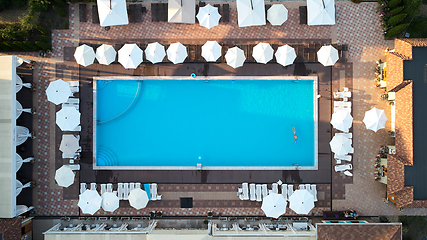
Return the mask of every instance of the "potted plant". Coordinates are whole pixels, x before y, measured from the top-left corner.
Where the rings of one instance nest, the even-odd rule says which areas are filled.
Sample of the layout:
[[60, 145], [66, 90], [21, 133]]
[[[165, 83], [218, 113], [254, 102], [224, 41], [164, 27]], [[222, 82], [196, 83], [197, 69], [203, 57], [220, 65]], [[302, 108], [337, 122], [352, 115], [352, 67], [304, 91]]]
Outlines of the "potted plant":
[[390, 131], [388, 132], [391, 137], [395, 137], [395, 132], [394, 131]]
[[213, 217], [213, 212], [212, 211], [208, 211], [208, 217]]

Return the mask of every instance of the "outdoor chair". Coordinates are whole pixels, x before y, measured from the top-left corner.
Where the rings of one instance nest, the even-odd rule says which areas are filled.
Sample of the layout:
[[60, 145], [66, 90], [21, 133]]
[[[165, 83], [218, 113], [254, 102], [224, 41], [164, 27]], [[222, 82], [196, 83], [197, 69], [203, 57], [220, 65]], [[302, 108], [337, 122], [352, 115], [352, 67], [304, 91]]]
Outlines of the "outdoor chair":
[[117, 192], [118, 190], [118, 196], [119, 200], [124, 200], [124, 188], [123, 183], [118, 183], [118, 187]]
[[80, 183], [80, 194], [84, 193], [87, 189], [87, 184], [85, 183]]
[[86, 3], [82, 4], [79, 4], [79, 22], [84, 22], [88, 21], [86, 19]]
[[124, 198], [122, 199], [127, 200], [128, 200], [129, 192], [130, 192], [129, 189], [129, 183], [125, 183], [123, 184], [124, 190]]
[[311, 191], [311, 185], [309, 184], [305, 184], [305, 188], [306, 190]]
[[249, 185], [250, 191], [250, 199], [251, 201], [255, 201], [256, 199], [255, 189], [255, 185], [256, 184], [252, 183]]
[[278, 184], [277, 183], [273, 183], [272, 186], [272, 192], [278, 194]]
[[317, 196], [317, 186], [314, 184], [313, 183], [310, 187], [310, 192], [312, 193], [314, 197], [314, 201], [316, 202], [318, 201]]
[[300, 184], [298, 188], [300, 190], [305, 190], [306, 188], [307, 187], [303, 184]]
[[92, 183], [91, 182], [90, 187], [91, 185], [90, 190], [95, 190], [96, 191], [97, 190], [97, 186], [96, 183]]
[[133, 190], [135, 189], [135, 183], [129, 183], [129, 193]]
[[335, 165], [334, 169], [335, 169], [336, 172], [344, 172], [346, 170], [352, 170], [352, 164], [344, 164], [342, 165]]
[[289, 200], [294, 191], [293, 186], [294, 185], [288, 185], [288, 198]]
[[256, 201], [262, 201], [262, 186], [261, 184], [257, 184], [256, 187]]
[[353, 174], [349, 171], [347, 170], [343, 172], [345, 174], [343, 175], [349, 176], [353, 176]]
[[112, 193], [113, 191], [113, 185], [110, 183], [108, 183], [106, 187], [107, 187], [106, 191]]
[[300, 24], [307, 24], [307, 6], [301, 6], [299, 7], [300, 19]]
[[281, 186], [281, 190], [282, 196], [286, 199], [284, 200], [288, 200], [287, 185], [288, 184], [282, 184]]
[[135, 4], [130, 4], [127, 6], [127, 10], [129, 23], [134, 23], [136, 22], [135, 15]]
[[223, 22], [227, 22], [228, 24], [229, 20], [229, 4], [223, 4], [222, 7], [221, 21]]
[[135, 183], [135, 189], [141, 189], [141, 183]]
[[101, 197], [106, 191], [106, 184], [101, 184], [101, 193], [100, 191]]
[[97, 5], [93, 5], [92, 8], [92, 23], [100, 24], [98, 23], [100, 23], [99, 18], [98, 12]]
[[248, 185], [248, 183], [242, 183], [243, 194], [242, 199], [243, 200], [249, 200]]
[[351, 112], [351, 102], [338, 101], [334, 101], [334, 113], [335, 113], [340, 110]]
[[263, 199], [264, 197], [268, 196], [268, 191], [267, 184], [262, 184], [262, 195]]

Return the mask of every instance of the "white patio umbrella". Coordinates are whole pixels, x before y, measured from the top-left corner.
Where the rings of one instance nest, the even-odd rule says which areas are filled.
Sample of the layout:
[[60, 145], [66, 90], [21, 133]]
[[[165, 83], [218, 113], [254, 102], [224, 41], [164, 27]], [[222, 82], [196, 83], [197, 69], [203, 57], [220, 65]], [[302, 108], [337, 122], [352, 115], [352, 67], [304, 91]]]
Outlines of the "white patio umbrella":
[[16, 126], [16, 141], [15, 139], [16, 146], [18, 146], [22, 144], [30, 137], [32, 137], [32, 135], [29, 130], [28, 128], [21, 126]]
[[253, 47], [253, 51], [252, 55], [257, 62], [265, 64], [272, 60], [274, 51], [270, 44], [261, 42], [262, 43], [259, 43], [255, 46]]
[[175, 64], [183, 63], [184, 61], [187, 57], [188, 56], [186, 47], [179, 42], [178, 42], [170, 45], [167, 50], [167, 54], [168, 60], [169, 60]]
[[128, 197], [129, 202], [131, 206], [138, 210], [142, 208], [145, 208], [149, 200], [148, 201], [148, 196], [146, 192], [143, 190], [139, 188], [135, 189], [133, 189], [130, 193]]
[[280, 4], [274, 4], [268, 9], [267, 14], [267, 19], [271, 24], [272, 25], [279, 26], [281, 25], [287, 20], [288, 16], [288, 11], [284, 5]]
[[290, 205], [290, 209], [291, 209], [298, 214], [308, 214], [313, 207], [314, 209], [314, 196], [308, 191], [304, 189], [305, 190], [297, 190], [291, 195], [289, 199]]
[[195, 10], [196, 7], [195, 0], [168, 0], [168, 22], [179, 23], [185, 23], [194, 24], [195, 20], [194, 16], [196, 15]]
[[307, 0], [307, 19], [308, 17], [307, 24], [310, 25], [334, 25], [335, 23], [335, 11], [334, 0]]
[[138, 66], [143, 60], [143, 51], [135, 44], [125, 44], [118, 52], [118, 60], [121, 65], [126, 69], [136, 69]]
[[23, 82], [19, 75], [16, 74], [16, 93], [20, 91], [22, 88], [23, 87], [30, 88], [31, 90], [32, 84], [30, 83], [23, 83]]
[[369, 129], [375, 132], [376, 132], [380, 129], [385, 128], [385, 123], [386, 123], [388, 119], [385, 114], [384, 111], [385, 110], [378, 109], [374, 107], [370, 110], [366, 112], [365, 111], [365, 116], [363, 120], [364, 123], [367, 129]]
[[128, 15], [126, 7], [126, 0], [97, 0], [98, 12], [101, 27], [120, 25], [125, 25], [129, 23], [128, 19]]
[[32, 111], [31, 108], [23, 108], [19, 101], [16, 100], [16, 119], [20, 117], [19, 116], [23, 113], [22, 112], [30, 113], [31, 115]]
[[154, 64], [160, 62], [162, 62], [166, 54], [164, 46], [158, 43], [159, 42], [153, 42], [155, 43], [150, 43], [145, 50], [145, 53], [146, 59]]
[[286, 212], [287, 201], [286, 200], [281, 194], [271, 193], [269, 195], [263, 198], [263, 200], [261, 208], [263, 210], [267, 217], [277, 218], [279, 217]]
[[79, 140], [72, 134], [65, 134], [62, 136], [62, 140], [60, 144], [59, 150], [63, 152], [65, 154], [74, 154], [79, 148]]
[[69, 82], [66, 82], [61, 79], [57, 79], [59, 80], [51, 81], [49, 84], [48, 88], [46, 90], [47, 100], [57, 105], [68, 101], [68, 99], [71, 94], [71, 90]]
[[17, 152], [16, 155], [16, 171], [18, 171], [21, 167], [23, 164], [24, 163], [28, 163], [32, 161], [33, 159], [34, 161], [34, 157], [29, 157], [25, 159], [23, 159]]
[[95, 53], [92, 47], [89, 46], [85, 44], [82, 45], [76, 48], [74, 55], [75, 59], [77, 62], [79, 64], [85, 67], [89, 66], [89, 65], [93, 64], [95, 57]]
[[25, 185], [23, 184], [18, 180], [16, 180], [16, 197], [21, 193], [24, 188], [28, 188], [31, 187], [31, 182], [26, 183]]
[[342, 135], [335, 135], [330, 142], [331, 151], [338, 155], [342, 156], [348, 154], [352, 149], [351, 145], [352, 143], [351, 139], [348, 138]]
[[101, 206], [104, 210], [110, 212], [114, 212], [118, 207], [119, 209], [119, 198], [114, 194], [110, 192], [106, 192], [100, 197], [102, 197], [102, 201]]
[[73, 131], [80, 123], [80, 117], [81, 115], [79, 111], [74, 107], [63, 107], [61, 110], [56, 113], [56, 123], [60, 128], [63, 131]]
[[350, 112], [341, 110], [340, 110], [335, 113], [332, 114], [331, 122], [330, 122], [333, 126], [334, 128], [344, 132], [348, 132], [350, 127], [352, 126], [353, 117], [351, 116]]
[[202, 57], [208, 62], [215, 62], [221, 55], [222, 47], [215, 41], [207, 41], [202, 47]]
[[279, 46], [275, 54], [276, 60], [277, 62], [283, 66], [287, 66], [293, 64], [297, 56], [294, 48], [288, 45]]
[[236, 2], [237, 6], [238, 18], [238, 23], [239, 27], [255, 26], [264, 25], [266, 24], [265, 9], [264, 1], [262, 0], [237, 0]]
[[63, 165], [63, 166], [56, 170], [55, 177], [55, 179], [58, 185], [62, 187], [68, 187], [74, 183], [75, 178], [75, 174], [71, 169], [71, 168], [65, 165]]
[[87, 190], [80, 194], [79, 196], [79, 200], [78, 205], [84, 214], [90, 214], [92, 215], [97, 212], [100, 208], [102, 200], [101, 196], [100, 196], [96, 190]]
[[317, 53], [318, 60], [322, 65], [327, 66], [333, 66], [339, 59], [338, 50], [333, 47], [334, 46], [329, 45], [327, 46], [322, 46], [318, 52]]
[[198, 20], [200, 25], [209, 29], [218, 25], [220, 20], [221, 16], [218, 11], [218, 7], [214, 7], [209, 4], [208, 4], [205, 6], [200, 8], [198, 13], [196, 16]]
[[108, 65], [115, 61], [117, 53], [113, 46], [107, 44], [103, 44], [97, 48], [96, 51], [96, 58], [99, 63], [104, 65]]
[[228, 65], [234, 68], [242, 67], [246, 59], [245, 54], [243, 50], [237, 47], [234, 47], [229, 49], [228, 50], [225, 56], [226, 61]]

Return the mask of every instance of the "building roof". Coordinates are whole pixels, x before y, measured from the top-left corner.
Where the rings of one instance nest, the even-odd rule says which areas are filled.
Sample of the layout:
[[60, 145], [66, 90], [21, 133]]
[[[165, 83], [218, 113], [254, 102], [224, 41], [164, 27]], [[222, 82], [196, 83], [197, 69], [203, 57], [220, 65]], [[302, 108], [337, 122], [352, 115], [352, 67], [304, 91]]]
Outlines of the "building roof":
[[341, 239], [352, 240], [365, 239], [388, 240], [402, 240], [401, 223], [379, 223], [343, 224], [339, 224], [319, 223], [316, 224], [317, 232], [317, 239]]
[[395, 123], [395, 131], [396, 153], [405, 165], [413, 165], [413, 111], [412, 88], [413, 84], [411, 83], [403, 88], [396, 92], [395, 97], [395, 117], [396, 115]]
[[387, 194], [393, 194], [400, 190], [404, 187], [404, 166], [402, 162], [398, 160], [395, 156], [391, 155], [388, 155], [387, 162]]

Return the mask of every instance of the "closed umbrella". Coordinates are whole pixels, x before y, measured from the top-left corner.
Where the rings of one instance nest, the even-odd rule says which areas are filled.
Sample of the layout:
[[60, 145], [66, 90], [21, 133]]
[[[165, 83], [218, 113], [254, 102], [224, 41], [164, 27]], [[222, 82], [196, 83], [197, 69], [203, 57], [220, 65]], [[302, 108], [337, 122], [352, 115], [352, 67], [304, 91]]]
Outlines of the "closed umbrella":
[[228, 65], [234, 68], [242, 67], [246, 59], [245, 55], [243, 50], [237, 47], [234, 47], [229, 49], [228, 50], [225, 56], [226, 61]]
[[197, 15], [196, 16], [198, 20], [200, 25], [209, 29], [218, 25], [220, 20], [221, 16], [218, 11], [218, 7], [214, 7], [209, 4], [206, 5], [206, 6], [199, 8], [199, 11]]
[[50, 82], [48, 87], [46, 90], [47, 100], [57, 105], [68, 101], [68, 99], [71, 94], [71, 90], [69, 82], [66, 82], [61, 79], [60, 79]]
[[207, 41], [202, 47], [202, 57], [208, 62], [215, 62], [221, 55], [222, 47], [215, 41]]
[[292, 209], [295, 213], [300, 214], [308, 214], [314, 207], [314, 196], [308, 191], [304, 189], [305, 190], [297, 190], [291, 195], [289, 199], [290, 205], [290, 209]]
[[369, 129], [375, 132], [376, 132], [380, 129], [385, 128], [385, 123], [386, 123], [388, 119], [385, 114], [384, 111], [385, 110], [378, 109], [374, 107], [370, 110], [366, 112], [365, 111], [365, 116], [363, 120], [364, 123], [367, 129]]
[[23, 159], [17, 152], [16, 155], [16, 171], [18, 171], [21, 167], [23, 164], [24, 163], [28, 163], [32, 161], [33, 159], [34, 161], [34, 157], [29, 157], [25, 159]]
[[25, 183], [27, 184], [23, 184], [18, 180], [16, 178], [16, 197], [21, 193], [24, 188], [28, 188], [31, 187], [31, 182]]
[[274, 4], [268, 9], [267, 14], [267, 19], [272, 25], [279, 26], [281, 25], [287, 20], [288, 16], [288, 11], [284, 5], [280, 4]]
[[101, 27], [120, 25], [126, 25], [129, 23], [128, 18], [128, 14], [126, 6], [126, 0], [97, 0], [98, 12], [99, 19]]
[[275, 54], [276, 60], [278, 63], [284, 66], [287, 66], [293, 64], [297, 56], [294, 48], [288, 45], [283, 45], [285, 46], [280, 46], [277, 50]]
[[186, 47], [179, 42], [171, 44], [167, 50], [167, 56], [169, 60], [175, 64], [183, 63], [184, 61], [187, 57], [188, 56]]
[[97, 212], [100, 208], [102, 202], [102, 198], [101, 197], [96, 190], [86, 190], [86, 191], [79, 195], [79, 200], [78, 205], [84, 214], [90, 214], [92, 215]]
[[126, 69], [136, 69], [138, 66], [143, 60], [143, 51], [135, 44], [125, 44], [118, 52], [118, 60], [121, 65]]
[[264, 25], [266, 24], [265, 9], [265, 4], [263, 0], [236, 0], [237, 9], [238, 17], [238, 26], [240, 27], [255, 26]]
[[97, 48], [96, 51], [96, 58], [99, 63], [104, 65], [108, 65], [115, 61], [117, 53], [113, 46], [105, 44], [103, 44]]
[[149, 200], [148, 197], [147, 193], [143, 190], [139, 188], [135, 189], [133, 189], [130, 193], [128, 197], [129, 202], [131, 206], [138, 210], [142, 208], [145, 208]]
[[338, 155], [342, 156], [347, 154], [351, 152], [352, 150], [352, 146], [351, 148], [352, 140], [342, 135], [335, 135], [330, 142], [331, 151]]
[[30, 137], [32, 137], [32, 135], [29, 130], [28, 128], [21, 126], [16, 126], [16, 137], [15, 142], [16, 146], [18, 146], [22, 144]]
[[322, 65], [327, 66], [333, 66], [339, 59], [338, 50], [333, 47], [334, 46], [329, 45], [327, 46], [322, 46], [318, 52], [317, 53], [318, 60]]
[[344, 132], [348, 132], [350, 127], [352, 126], [353, 117], [351, 116], [350, 112], [341, 110], [340, 110], [335, 113], [332, 114], [331, 122], [330, 122], [333, 126], [334, 128]]
[[286, 212], [287, 201], [286, 200], [281, 194], [271, 193], [269, 195], [263, 198], [263, 200], [261, 208], [263, 210], [267, 217], [277, 218], [279, 217]]
[[58, 185], [62, 187], [68, 187], [74, 183], [75, 175], [71, 168], [65, 165], [63, 165], [63, 166], [56, 170], [55, 177], [55, 179]]
[[63, 131], [73, 131], [80, 123], [80, 115], [81, 115], [79, 111], [77, 111], [75, 107], [63, 107], [61, 110], [56, 113], [56, 123], [60, 128]]
[[253, 51], [252, 55], [257, 62], [265, 64], [272, 60], [274, 51], [270, 44], [260, 42], [262, 43], [258, 43], [253, 49]]
[[21, 112], [26, 112], [31, 114], [32, 112], [31, 108], [23, 108], [19, 101], [16, 100], [16, 118], [20, 118], [18, 117], [23, 113]]
[[74, 135], [70, 134], [65, 134], [62, 136], [62, 140], [59, 149], [61, 151], [65, 154], [66, 154], [70, 155], [76, 153], [79, 148], [79, 141]]
[[153, 43], [150, 43], [145, 50], [145, 53], [146, 59], [154, 64], [160, 62], [162, 62], [164, 58], [166, 55], [164, 46], [160, 44], [157, 42]]
[[111, 192], [106, 192], [100, 197], [102, 197], [102, 201], [101, 205], [104, 210], [110, 212], [114, 212], [119, 206], [119, 199], [116, 195]]
[[92, 47], [89, 46], [85, 44], [82, 45], [76, 48], [74, 55], [75, 59], [77, 62], [79, 64], [85, 67], [89, 66], [89, 65], [93, 64], [95, 57], [95, 53]]

